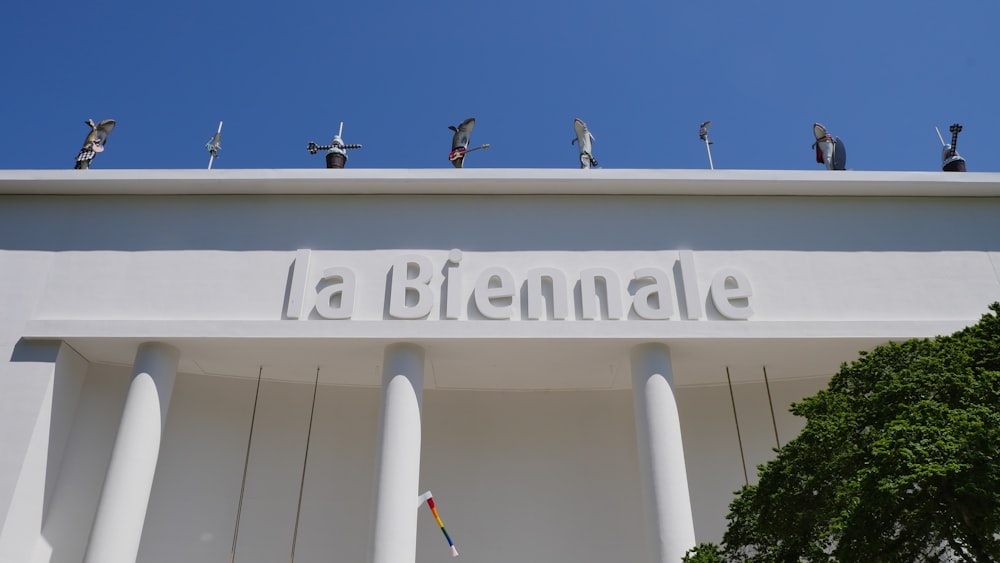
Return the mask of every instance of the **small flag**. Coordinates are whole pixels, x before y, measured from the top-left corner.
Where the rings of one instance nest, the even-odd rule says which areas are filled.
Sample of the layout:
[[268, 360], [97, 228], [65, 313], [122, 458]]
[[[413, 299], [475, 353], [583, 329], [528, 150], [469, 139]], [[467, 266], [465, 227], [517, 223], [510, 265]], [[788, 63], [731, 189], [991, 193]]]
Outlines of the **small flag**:
[[430, 509], [436, 521], [444, 535], [451, 549], [451, 553], [453, 557], [457, 557], [458, 555], [457, 549], [446, 529], [437, 511], [436, 506], [431, 491], [427, 491], [418, 497], [418, 505], [425, 501]]

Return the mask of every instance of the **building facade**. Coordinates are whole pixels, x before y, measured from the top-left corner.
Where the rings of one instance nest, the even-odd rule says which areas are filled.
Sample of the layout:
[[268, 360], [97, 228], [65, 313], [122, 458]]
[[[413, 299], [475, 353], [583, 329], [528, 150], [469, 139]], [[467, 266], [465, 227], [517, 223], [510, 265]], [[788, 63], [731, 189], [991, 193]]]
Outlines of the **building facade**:
[[821, 389], [842, 363], [886, 341], [947, 334], [976, 322], [1000, 293], [1000, 174], [640, 170], [349, 170], [0, 171], [0, 561], [37, 563], [336, 561], [398, 563], [452, 559], [445, 537], [417, 495], [429, 490], [461, 557], [495, 563], [517, 558], [552, 562], [675, 561], [697, 541], [719, 541], [731, 495], [802, 428], [788, 405]]

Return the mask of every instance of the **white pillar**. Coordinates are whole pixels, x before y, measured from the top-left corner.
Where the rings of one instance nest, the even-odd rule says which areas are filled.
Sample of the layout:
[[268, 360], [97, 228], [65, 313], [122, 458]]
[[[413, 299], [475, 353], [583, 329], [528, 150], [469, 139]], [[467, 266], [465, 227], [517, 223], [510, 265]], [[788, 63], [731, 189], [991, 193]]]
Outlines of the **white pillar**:
[[664, 344], [649, 343], [636, 346], [631, 353], [631, 361], [641, 480], [646, 509], [647, 523], [655, 563], [679, 563], [687, 550], [695, 546], [695, 538], [682, 441], [669, 350]]
[[119, 427], [85, 556], [84, 563], [135, 563], [137, 555], [159, 452], [162, 435], [179, 359], [179, 350], [162, 343], [148, 342], [139, 346]]
[[421, 438], [421, 406], [424, 364], [424, 350], [413, 344], [400, 343], [388, 346], [385, 351], [382, 385], [382, 408], [377, 456], [376, 481], [372, 559], [373, 563], [413, 563], [415, 559]]

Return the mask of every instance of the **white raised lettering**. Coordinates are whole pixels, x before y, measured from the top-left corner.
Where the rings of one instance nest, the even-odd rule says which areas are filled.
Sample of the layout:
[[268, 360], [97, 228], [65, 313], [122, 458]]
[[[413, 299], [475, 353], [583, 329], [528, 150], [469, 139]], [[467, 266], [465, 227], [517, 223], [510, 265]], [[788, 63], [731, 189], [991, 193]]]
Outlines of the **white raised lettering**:
[[353, 314], [355, 301], [356, 277], [353, 271], [345, 267], [331, 267], [324, 270], [322, 280], [333, 282], [321, 289], [317, 294], [316, 311], [323, 319], [349, 319]]
[[[432, 275], [432, 266], [430, 261], [427, 257], [418, 255], [405, 255], [397, 258], [392, 265], [389, 310], [389, 315], [394, 318], [403, 319], [418, 319], [427, 317], [431, 312], [433, 305], [433, 296], [429, 285]], [[409, 275], [412, 268], [413, 276]]]
[[744, 320], [749, 318], [754, 313], [748, 298], [752, 296], [752, 289], [749, 281], [745, 274], [737, 270], [731, 268], [718, 271], [713, 278], [711, 285], [711, 296], [714, 304], [719, 313], [729, 319]]
[[695, 265], [693, 252], [689, 250], [681, 250], [679, 253], [679, 262], [681, 273], [681, 278], [686, 309], [688, 319], [693, 320], [701, 319], [703, 314], [698, 283], [697, 272]]
[[[669, 275], [661, 269], [653, 268], [643, 268], [635, 271], [634, 276], [635, 281], [653, 281], [637, 289], [633, 299], [633, 307], [636, 313], [640, 318], [652, 320], [661, 320], [668, 319], [674, 314], [672, 290]], [[650, 303], [650, 299], [655, 297], [655, 306]]]
[[296, 254], [290, 282], [290, 288], [286, 311], [286, 316], [290, 319], [299, 319], [302, 315], [303, 304], [306, 286], [309, 279], [309, 264], [311, 251], [308, 249], [299, 249]]
[[449, 252], [448, 264], [446, 267], [446, 278], [443, 291], [446, 293], [445, 318], [453, 320], [460, 318], [461, 307], [462, 303], [462, 288], [461, 277], [458, 266], [462, 259], [462, 252], [458, 249], [454, 249]]
[[616, 273], [612, 270], [605, 268], [593, 268], [581, 271], [581, 280], [582, 318], [589, 320], [597, 319], [600, 300], [597, 288], [597, 278], [601, 278], [604, 286], [604, 295], [607, 305], [608, 319], [620, 319], [623, 314], [621, 283]]
[[568, 315], [568, 299], [565, 273], [555, 268], [538, 268], [527, 271], [527, 319], [538, 320], [542, 318], [545, 311], [543, 288], [543, 280], [548, 279], [551, 290], [550, 304], [552, 308], [552, 319], [566, 319]]
[[[680, 249], [672, 260], [670, 251], [659, 255], [667, 257], [648, 264], [630, 262], [640, 257], [625, 253], [611, 263], [569, 272], [565, 260], [543, 262], [539, 267], [521, 269], [517, 253], [498, 253], [496, 262], [483, 264], [480, 253], [467, 254], [458, 249], [424, 254], [417, 250], [389, 257], [385, 288], [381, 283], [384, 270], [374, 271], [330, 264], [327, 254], [300, 248], [288, 264], [289, 276], [283, 319], [348, 319], [375, 314], [382, 318], [452, 320], [466, 319], [581, 320], [640, 320], [702, 319], [747, 320], [755, 315], [752, 284], [744, 271], [723, 265], [715, 272], [698, 273], [695, 252]], [[363, 294], [371, 288], [385, 291], [385, 302]], [[699, 283], [707, 286], [702, 294]]]
[[[474, 293], [476, 307], [483, 316], [490, 319], [511, 319], [513, 298], [515, 291], [515, 283], [512, 274], [506, 269], [499, 267], [491, 267], [482, 271], [476, 282]], [[497, 305], [493, 300], [506, 301]]]

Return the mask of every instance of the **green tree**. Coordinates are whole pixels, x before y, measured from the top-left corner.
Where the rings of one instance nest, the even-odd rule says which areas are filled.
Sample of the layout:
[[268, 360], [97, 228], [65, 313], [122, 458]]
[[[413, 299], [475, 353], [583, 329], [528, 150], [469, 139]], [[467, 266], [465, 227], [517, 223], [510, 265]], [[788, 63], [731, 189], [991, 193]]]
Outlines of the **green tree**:
[[949, 336], [886, 344], [841, 367], [826, 389], [792, 406], [792, 412], [808, 421], [802, 433], [779, 450], [776, 459], [760, 467], [759, 484], [743, 487], [732, 503], [722, 549], [727, 561], [780, 563], [787, 562], [1000, 562], [1000, 304], [994, 303], [979, 323]]
[[682, 559], [682, 563], [725, 563], [725, 559], [721, 550], [718, 545], [709, 543], [702, 543], [697, 546], [689, 550]]

